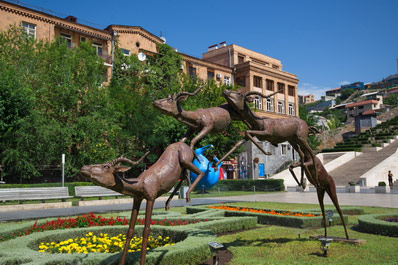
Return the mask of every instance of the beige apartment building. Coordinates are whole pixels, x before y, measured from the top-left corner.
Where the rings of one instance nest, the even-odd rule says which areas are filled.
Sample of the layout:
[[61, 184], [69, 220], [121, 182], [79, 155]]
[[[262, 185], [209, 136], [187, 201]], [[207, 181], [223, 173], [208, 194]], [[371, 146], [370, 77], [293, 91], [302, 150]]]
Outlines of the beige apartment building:
[[[273, 97], [266, 99], [257, 97], [254, 102], [254, 106], [259, 116], [273, 118], [285, 118], [298, 115], [298, 79], [296, 75], [283, 71], [283, 66], [280, 60], [265, 55], [234, 44], [228, 45], [224, 42], [210, 46], [207, 52], [203, 53], [201, 59], [182, 53], [178, 53], [184, 58], [180, 69], [190, 76], [204, 80], [214, 80], [217, 84], [238, 85], [242, 92], [257, 91], [267, 95], [277, 92]], [[90, 41], [97, 51], [98, 56], [102, 57], [107, 68], [107, 83], [112, 75], [113, 60], [116, 44], [126, 56], [143, 53], [149, 56], [157, 53], [157, 44], [165, 42], [164, 38], [159, 37], [138, 26], [110, 25], [104, 29], [100, 29], [80, 23], [76, 17], [70, 16], [63, 18], [58, 17], [36, 8], [31, 8], [0, 0], [0, 30], [6, 31], [12, 24], [23, 27], [27, 34], [38, 40], [51, 41], [58, 36], [64, 38], [70, 48], [78, 47], [81, 42]], [[253, 158], [259, 156], [258, 151], [248, 143], [246, 148], [245, 169], [249, 174], [244, 175], [240, 169], [240, 176], [245, 176], [251, 178], [260, 178], [270, 174], [288, 160], [295, 159], [294, 150], [286, 142], [276, 149], [272, 146], [268, 147], [275, 155], [270, 158], [260, 159], [259, 166], [263, 166], [264, 171], [255, 171], [256, 166], [252, 163]], [[241, 157], [239, 164], [243, 165]]]

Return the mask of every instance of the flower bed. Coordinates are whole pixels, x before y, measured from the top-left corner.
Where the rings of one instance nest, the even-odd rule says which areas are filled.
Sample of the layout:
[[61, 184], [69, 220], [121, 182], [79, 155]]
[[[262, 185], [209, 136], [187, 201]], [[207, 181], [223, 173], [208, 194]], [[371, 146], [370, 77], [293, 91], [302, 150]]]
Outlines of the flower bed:
[[258, 209], [245, 207], [231, 206], [209, 206], [209, 208], [233, 211], [238, 211], [256, 213], [268, 214], [275, 215], [287, 216], [306, 217], [310, 217], [321, 216], [320, 214], [316, 214], [300, 212], [280, 211], [272, 210]]
[[[280, 213], [288, 211], [266, 209], [262, 209], [250, 208], [254, 211], [236, 211], [236, 206], [229, 206], [223, 205], [222, 207], [209, 209], [209, 207], [187, 207], [187, 213], [195, 213], [207, 211], [212, 211], [217, 210], [223, 212], [224, 217], [241, 216], [253, 216], [257, 217], [257, 222], [260, 224], [266, 224], [283, 226], [304, 228], [309, 227], [320, 227], [323, 223], [323, 219], [321, 215], [317, 213], [309, 212], [290, 212], [295, 214], [290, 215], [274, 214], [264, 213], [261, 211], [267, 212]], [[340, 216], [334, 214], [332, 225], [341, 224]], [[347, 216], [344, 216], [346, 224], [348, 220]], [[308, 215], [305, 217], [303, 216]]]
[[[92, 232], [89, 232], [83, 237], [70, 238], [59, 242], [41, 242], [38, 248], [38, 252], [53, 253], [65, 253], [69, 254], [76, 253], [115, 253], [123, 251], [126, 240], [126, 235], [120, 234], [112, 237], [105, 233], [101, 233], [98, 235]], [[160, 234], [158, 237], [149, 236], [148, 241], [147, 250], [158, 247], [174, 245], [169, 236], [163, 238]], [[133, 237], [130, 244], [128, 252], [132, 252], [141, 251], [142, 247], [142, 237]]]
[[[77, 228], [99, 226], [106, 226], [125, 225], [129, 225], [129, 220], [125, 217], [110, 217], [108, 218], [100, 216], [96, 216], [94, 213], [90, 213], [90, 214], [67, 218], [59, 218], [55, 220], [47, 221], [43, 223], [39, 223], [37, 221], [31, 226], [27, 229], [12, 234], [8, 236], [0, 236], [0, 241], [2, 241], [17, 237], [19, 236], [28, 235], [35, 232], [41, 232], [51, 230]], [[172, 226], [177, 226], [193, 224], [198, 223], [202, 221], [208, 221], [208, 219], [197, 220], [189, 219], [185, 219], [169, 220], [166, 218], [159, 220], [151, 220], [151, 225]], [[137, 225], [144, 225], [146, 219], [142, 218], [138, 218], [136, 224]]]
[[398, 237], [398, 223], [396, 222], [390, 222], [382, 219], [387, 219], [389, 218], [394, 219], [398, 218], [398, 215], [394, 214], [373, 214], [371, 215], [366, 215], [360, 216], [358, 217], [359, 229], [364, 232], [375, 234], [383, 235], [387, 236]]

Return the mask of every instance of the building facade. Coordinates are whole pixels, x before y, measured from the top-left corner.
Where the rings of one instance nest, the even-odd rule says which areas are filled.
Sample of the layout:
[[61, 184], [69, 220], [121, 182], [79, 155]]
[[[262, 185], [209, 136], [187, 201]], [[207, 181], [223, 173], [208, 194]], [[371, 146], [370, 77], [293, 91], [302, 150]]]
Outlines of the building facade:
[[298, 95], [299, 105], [303, 105], [315, 102], [315, 98], [313, 94], [308, 94], [310, 95]]
[[[203, 53], [202, 58], [197, 58], [181, 53], [183, 60], [181, 68], [187, 75], [204, 80], [214, 80], [217, 84], [238, 85], [241, 92], [256, 91], [266, 95], [277, 92], [273, 97], [266, 99], [257, 97], [254, 102], [257, 116], [272, 118], [298, 117], [298, 79], [296, 75], [283, 71], [281, 61], [265, 55], [233, 44], [228, 45], [224, 42], [217, 45], [210, 46], [207, 52]], [[27, 7], [0, 0], [0, 30], [5, 31], [12, 25], [20, 26], [32, 37], [38, 40], [51, 41], [57, 37], [64, 38], [70, 48], [78, 47], [81, 42], [89, 41], [96, 49], [98, 56], [102, 57], [107, 68], [107, 83], [111, 80], [116, 43], [126, 56], [142, 53], [152, 55], [157, 53], [157, 44], [166, 42], [163, 38], [157, 36], [138, 26], [110, 25], [104, 29], [100, 29], [80, 23], [76, 17], [70, 16], [61, 18], [34, 8]], [[277, 154], [284, 154], [293, 149], [285, 142], [274, 149], [275, 158], [259, 158], [264, 164], [264, 171], [250, 171], [249, 178], [259, 178], [272, 173], [284, 163], [284, 158], [289, 156]], [[246, 160], [246, 168], [255, 168], [251, 157], [259, 157], [251, 143], [247, 143], [246, 153], [250, 161]]]

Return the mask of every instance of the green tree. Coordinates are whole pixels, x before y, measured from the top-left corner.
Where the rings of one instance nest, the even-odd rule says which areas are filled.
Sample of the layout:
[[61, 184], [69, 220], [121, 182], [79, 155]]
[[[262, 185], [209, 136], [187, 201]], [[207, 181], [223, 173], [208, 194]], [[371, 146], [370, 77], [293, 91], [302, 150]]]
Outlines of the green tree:
[[393, 106], [398, 106], [398, 94], [393, 94], [391, 95], [390, 95], [386, 98], [384, 100], [384, 104], [390, 105]]
[[[316, 126], [317, 121], [316, 117], [307, 111], [305, 106], [299, 106], [299, 117], [303, 120], [309, 125], [307, 126]], [[309, 144], [313, 150], [316, 150], [320, 143], [320, 140], [314, 135], [309, 135], [308, 140]]]

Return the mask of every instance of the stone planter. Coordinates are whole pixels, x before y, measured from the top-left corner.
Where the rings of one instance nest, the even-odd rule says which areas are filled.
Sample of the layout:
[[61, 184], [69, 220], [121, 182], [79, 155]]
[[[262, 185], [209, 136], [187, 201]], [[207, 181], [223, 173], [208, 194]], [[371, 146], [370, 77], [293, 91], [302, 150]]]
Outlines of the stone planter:
[[388, 186], [376, 186], [375, 189], [375, 193], [390, 193], [390, 187]]
[[347, 185], [346, 188], [346, 192], [351, 193], [359, 193], [360, 191], [360, 186], [358, 185], [353, 186]]

